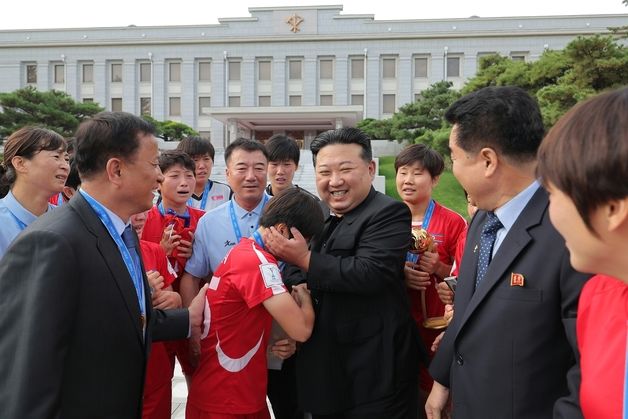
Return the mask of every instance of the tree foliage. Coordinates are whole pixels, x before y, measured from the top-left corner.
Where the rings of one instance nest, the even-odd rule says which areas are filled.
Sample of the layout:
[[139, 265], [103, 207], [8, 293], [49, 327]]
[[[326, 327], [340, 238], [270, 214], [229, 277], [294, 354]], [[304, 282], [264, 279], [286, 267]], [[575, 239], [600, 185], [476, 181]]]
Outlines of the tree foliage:
[[443, 127], [444, 115], [448, 107], [456, 100], [460, 97], [460, 93], [452, 89], [452, 82], [442, 81], [432, 85], [421, 93], [421, 97], [416, 101], [402, 106], [397, 113], [395, 113], [391, 119], [391, 138], [400, 142], [405, 140], [412, 142], [419, 137], [423, 136], [428, 131], [438, 130]]
[[64, 92], [54, 90], [45, 92], [39, 91], [33, 87], [27, 87], [8, 93], [0, 93], [0, 105], [3, 109], [0, 113], [0, 136], [7, 136], [26, 125], [37, 125], [53, 130], [65, 137], [71, 137], [81, 121], [103, 110], [100, 106], [94, 103], [84, 103], [76, 102], [71, 96]]
[[183, 123], [169, 120], [161, 122], [149, 115], [142, 115], [142, 118], [155, 126], [156, 131], [156, 135], [163, 138], [167, 141], [179, 140], [189, 136], [199, 136], [198, 132], [191, 127]]
[[462, 93], [469, 93], [487, 86], [515, 85], [524, 88], [538, 100], [547, 127], [551, 126], [569, 109], [578, 102], [599, 92], [628, 84], [628, 49], [620, 44], [610, 36], [595, 35], [590, 37], [579, 37], [570, 42], [563, 51], [545, 51], [539, 59], [531, 63], [516, 62], [498, 55], [487, 56], [482, 59], [478, 73], [466, 83]]

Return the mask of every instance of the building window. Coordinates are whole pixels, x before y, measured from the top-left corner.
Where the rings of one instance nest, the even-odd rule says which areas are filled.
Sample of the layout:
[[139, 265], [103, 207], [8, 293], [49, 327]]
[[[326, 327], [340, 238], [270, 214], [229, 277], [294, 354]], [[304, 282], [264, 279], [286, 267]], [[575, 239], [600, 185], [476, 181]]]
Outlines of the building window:
[[230, 61], [228, 64], [228, 71], [229, 81], [240, 81], [241, 79], [241, 65], [240, 61]]
[[460, 77], [460, 57], [447, 57], [447, 70], [446, 74], [449, 79], [450, 77], [455, 78]]
[[209, 131], [199, 131], [199, 135], [201, 138], [209, 140], [211, 137], [211, 132]]
[[258, 106], [263, 107], [267, 107], [271, 106], [271, 96], [259, 96], [258, 99]]
[[198, 67], [199, 74], [198, 79], [200, 81], [211, 81], [211, 62], [207, 62], [203, 61], [205, 62], [199, 62]]
[[83, 64], [82, 67], [82, 83], [93, 83], [93, 68], [94, 70], [93, 64]]
[[120, 63], [112, 63], [110, 69], [111, 67], [111, 82], [121, 82], [123, 81], [122, 74], [122, 64]]
[[204, 97], [199, 97], [199, 115], [209, 115], [209, 109], [211, 106], [211, 99], [208, 95]]
[[141, 97], [140, 100], [140, 114], [143, 115], [151, 115], [151, 98], [149, 97]]
[[228, 106], [231, 107], [239, 107], [241, 103], [240, 96], [229, 96], [228, 102]]
[[179, 97], [169, 97], [169, 115], [172, 116], [181, 116], [181, 98]]
[[415, 93], [414, 96], [414, 101], [416, 102], [422, 100], [422, 94], [418, 93]]
[[259, 61], [258, 64], [258, 80], [263, 81], [267, 81], [271, 80], [271, 62], [269, 61]]
[[327, 79], [333, 79], [333, 60], [331, 59], [321, 59], [319, 63], [320, 69], [320, 79], [324, 80]]
[[384, 94], [383, 97], [383, 106], [382, 110], [383, 114], [393, 114], [395, 111], [396, 106], [395, 105], [395, 94]]
[[37, 83], [37, 65], [35, 64], [29, 64], [27, 65], [26, 66], [26, 82], [29, 83]]
[[169, 63], [169, 81], [172, 82], [180, 82], [181, 80], [181, 63], [179, 62], [173, 62]]
[[364, 79], [364, 59], [362, 58], [354, 58], [356, 59], [351, 59], [351, 78], [354, 79]]
[[140, 82], [151, 82], [151, 63], [140, 63]]
[[332, 106], [333, 104], [333, 95], [320, 95], [320, 105], [323, 106]]
[[302, 97], [299, 95], [290, 95], [289, 98], [289, 106], [301, 106], [302, 102]]
[[112, 98], [111, 101], [111, 111], [116, 112], [121, 112], [122, 110], [122, 98]]
[[61, 84], [65, 83], [65, 66], [62, 64], [56, 64], [58, 65], [54, 65], [54, 83], [57, 84]]
[[518, 53], [514, 53], [512, 54], [511, 55], [511, 60], [513, 61], [526, 62], [526, 54]]
[[83, 98], [82, 101], [84, 103], [93, 103], [94, 101], [94, 99], [92, 98]]
[[416, 57], [414, 60], [414, 66], [415, 64], [414, 73], [414, 77], [417, 78], [427, 78], [428, 76], [428, 58], [426, 57]]
[[351, 95], [351, 105], [364, 105], [364, 95], [360, 94], [355, 94]]
[[396, 78], [396, 59], [394, 58], [387, 58], [383, 59], [383, 78]]
[[301, 80], [302, 78], [302, 61], [300, 60], [290, 60], [289, 63], [289, 80]]

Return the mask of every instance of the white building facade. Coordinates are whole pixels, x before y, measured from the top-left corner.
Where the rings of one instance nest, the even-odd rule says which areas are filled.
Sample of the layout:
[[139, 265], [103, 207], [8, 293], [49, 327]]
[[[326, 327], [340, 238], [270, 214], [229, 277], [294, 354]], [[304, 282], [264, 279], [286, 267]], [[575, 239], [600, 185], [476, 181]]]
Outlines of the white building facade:
[[424, 88], [440, 80], [450, 80], [457, 88], [475, 74], [481, 56], [497, 52], [516, 60], [534, 61], [547, 49], [563, 49], [574, 37], [608, 33], [608, 27], [625, 25], [628, 15], [559, 16], [378, 21], [371, 15], [343, 15], [339, 6], [249, 8], [250, 17], [221, 19], [214, 25], [24, 30], [0, 31], [0, 91], [7, 92], [30, 85], [42, 90], [63, 90], [79, 101], [93, 101], [110, 110], [149, 114], [157, 120], [174, 120], [189, 124], [220, 148], [240, 135], [264, 140], [274, 133], [288, 133], [307, 146], [316, 133], [332, 128], [355, 125], [361, 118], [388, 118], [401, 106], [416, 99]]

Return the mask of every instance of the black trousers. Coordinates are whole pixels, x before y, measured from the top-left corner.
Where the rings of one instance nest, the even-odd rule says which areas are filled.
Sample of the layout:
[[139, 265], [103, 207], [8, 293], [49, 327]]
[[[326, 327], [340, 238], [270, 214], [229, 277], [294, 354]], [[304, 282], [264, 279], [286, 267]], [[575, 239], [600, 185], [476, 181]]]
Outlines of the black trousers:
[[304, 415], [298, 406], [296, 375], [296, 354], [284, 361], [281, 370], [268, 370], [268, 381], [267, 394], [271, 404], [274, 415], [276, 419], [303, 419]]
[[312, 419], [417, 419], [418, 405], [418, 379], [417, 382], [403, 384], [394, 394], [387, 397], [357, 406], [347, 411], [328, 415], [320, 415], [312, 414]]

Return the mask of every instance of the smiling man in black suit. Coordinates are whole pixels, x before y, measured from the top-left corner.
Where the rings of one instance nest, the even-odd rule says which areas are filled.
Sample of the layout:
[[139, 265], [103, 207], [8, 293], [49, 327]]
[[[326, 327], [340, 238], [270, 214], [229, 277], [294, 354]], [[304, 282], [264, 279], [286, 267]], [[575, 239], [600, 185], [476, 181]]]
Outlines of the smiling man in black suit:
[[359, 418], [416, 419], [418, 388], [418, 370], [421, 348], [416, 327], [411, 317], [404, 284], [403, 270], [406, 253], [410, 244], [410, 213], [406, 205], [376, 191], [372, 186], [375, 169], [369, 137], [357, 128], [343, 128], [322, 133], [311, 144], [315, 167], [318, 193], [329, 212], [322, 235], [312, 240], [311, 252], [299, 231], [293, 230], [294, 239], [287, 240], [275, 230], [265, 236], [266, 243], [279, 258], [302, 269], [313, 298], [316, 318], [312, 336], [301, 348], [297, 361], [298, 392], [301, 406], [316, 418]]

